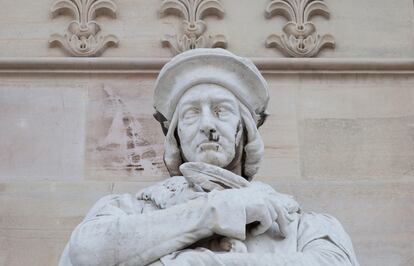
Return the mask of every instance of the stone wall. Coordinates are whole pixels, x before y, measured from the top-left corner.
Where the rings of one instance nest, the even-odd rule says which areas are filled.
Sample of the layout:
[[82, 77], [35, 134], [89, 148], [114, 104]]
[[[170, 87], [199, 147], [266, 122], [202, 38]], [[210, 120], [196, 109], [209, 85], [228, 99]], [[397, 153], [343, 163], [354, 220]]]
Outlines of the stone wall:
[[[356, 57], [379, 58], [402, 58], [414, 56], [413, 46], [414, 36], [414, 5], [412, 0], [387, 1], [383, 0], [349, 0], [345, 1], [325, 0], [330, 10], [330, 19], [317, 16], [311, 18], [320, 34], [332, 34], [336, 42], [335, 50], [327, 49], [322, 51], [319, 57], [350, 58]], [[162, 1], [132, 0], [115, 1], [118, 7], [116, 19], [106, 16], [100, 16], [96, 19], [102, 26], [102, 30], [109, 34], [115, 34], [120, 40], [118, 48], [108, 49], [102, 56], [109, 57], [169, 57], [171, 54], [169, 50], [162, 47], [160, 40], [166, 34], [173, 34], [180, 29], [180, 19], [175, 16], [169, 15], [161, 18], [159, 12]], [[15, 3], [4, 5], [0, 11], [0, 20], [2, 27], [0, 34], [0, 57], [8, 57], [63, 56], [67, 55], [58, 48], [49, 48], [48, 41], [51, 34], [58, 33], [63, 34], [69, 23], [73, 18], [67, 15], [51, 17], [50, 9], [54, 0], [45, 0], [37, 1], [21, 0]], [[222, 20], [210, 15], [206, 17], [208, 35], [222, 34], [227, 37], [229, 50], [239, 55], [251, 57], [282, 57], [283, 55], [273, 49], [265, 48], [264, 44], [267, 37], [271, 34], [281, 33], [287, 19], [277, 16], [269, 19], [265, 18], [265, 9], [271, 0], [221, 0], [225, 13]]]
[[[269, 34], [280, 32], [286, 20], [279, 17], [266, 19], [263, 13], [268, 1], [222, 0], [225, 13], [224, 18], [207, 17], [208, 32], [225, 34], [230, 51], [253, 59], [268, 80], [270, 87], [269, 119], [260, 130], [266, 145], [265, 157], [257, 179], [266, 181], [282, 192], [293, 194], [307, 211], [327, 212], [338, 218], [352, 237], [361, 265], [414, 265], [414, 257], [414, 135], [414, 3], [410, 0], [388, 1], [371, 0], [326, 1], [331, 11], [330, 20], [316, 16], [312, 19], [321, 34], [330, 33], [335, 37], [336, 49], [324, 49], [315, 59], [286, 59], [278, 50], [265, 48], [264, 42]], [[160, 18], [158, 12], [161, 1], [118, 1], [117, 18], [97, 18], [105, 31], [116, 34], [120, 41], [118, 47], [106, 49], [101, 58], [70, 58], [62, 49], [48, 47], [49, 36], [54, 33], [62, 33], [70, 20], [69, 16], [50, 17], [49, 9], [53, 1], [20, 1], [2, 5], [0, 12], [0, 155], [0, 265], [55, 265], [71, 232], [96, 200], [109, 193], [132, 193], [166, 177], [166, 171], [162, 163], [163, 137], [160, 127], [152, 117], [152, 92], [158, 71], [171, 55], [170, 50], [161, 46], [161, 36], [177, 27], [179, 20], [173, 16]], [[124, 129], [129, 126], [138, 135], [137, 145], [131, 145]]]

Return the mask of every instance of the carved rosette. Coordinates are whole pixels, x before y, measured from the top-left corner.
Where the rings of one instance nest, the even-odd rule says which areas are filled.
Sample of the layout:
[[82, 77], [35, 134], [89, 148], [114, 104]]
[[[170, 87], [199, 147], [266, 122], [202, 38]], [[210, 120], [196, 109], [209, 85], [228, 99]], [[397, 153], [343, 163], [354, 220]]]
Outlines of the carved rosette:
[[166, 35], [162, 40], [163, 45], [170, 48], [174, 54], [178, 54], [187, 50], [199, 48], [227, 48], [227, 42], [224, 35], [217, 35], [213, 37], [205, 36], [205, 33], [207, 28], [206, 23], [202, 20], [208, 15], [214, 15], [220, 18], [224, 15], [224, 10], [219, 0], [164, 0], [161, 7], [160, 13], [161, 17], [168, 15], [175, 15], [183, 18], [182, 25], [182, 32], [174, 35]]
[[113, 35], [104, 35], [101, 30], [101, 26], [95, 21], [97, 11], [116, 17], [116, 4], [111, 0], [57, 0], [52, 4], [51, 11], [52, 17], [54, 17], [68, 10], [74, 17], [76, 19], [70, 22], [64, 35], [56, 34], [52, 34], [49, 41], [51, 45], [57, 44], [61, 46], [73, 56], [81, 57], [88, 56], [99, 56], [109, 45], [117, 45], [118, 41], [117, 37]]
[[275, 34], [269, 36], [266, 41], [266, 47], [270, 48], [275, 47], [286, 55], [293, 57], [315, 57], [322, 49], [327, 47], [334, 48], [335, 44], [333, 36], [329, 34], [321, 36], [317, 33], [315, 25], [309, 20], [316, 15], [320, 15], [329, 18], [329, 14], [330, 12], [326, 4], [321, 0], [272, 0], [266, 8], [266, 17], [270, 18], [277, 15], [281, 15], [287, 18], [288, 22], [283, 29], [284, 34], [280, 36]]

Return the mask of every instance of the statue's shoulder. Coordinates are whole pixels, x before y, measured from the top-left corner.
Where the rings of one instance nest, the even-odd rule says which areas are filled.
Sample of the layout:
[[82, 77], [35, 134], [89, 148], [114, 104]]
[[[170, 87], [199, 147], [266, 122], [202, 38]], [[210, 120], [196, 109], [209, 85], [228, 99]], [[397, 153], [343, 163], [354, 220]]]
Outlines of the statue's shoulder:
[[299, 232], [301, 237], [305, 237], [309, 235], [323, 234], [327, 234], [327, 233], [335, 235], [339, 235], [346, 234], [340, 222], [336, 218], [331, 215], [323, 213], [310, 212], [306, 212], [301, 214], [300, 218], [299, 227]]
[[139, 214], [153, 210], [166, 208], [186, 201], [195, 197], [196, 193], [183, 176], [175, 176], [140, 190], [136, 195], [128, 194], [112, 194], [103, 197], [96, 202], [90, 210], [84, 220], [89, 220], [101, 216], [116, 215], [114, 216]]
[[89, 220], [94, 218], [94, 217], [114, 215], [116, 216], [123, 215], [128, 215], [141, 213], [143, 206], [142, 202], [140, 202], [136, 199], [134, 195], [128, 194], [111, 194], [101, 198], [95, 203], [86, 216], [84, 220]]
[[298, 227], [298, 250], [302, 250], [311, 242], [318, 239], [323, 239], [328, 240], [338, 247], [346, 254], [347, 254], [351, 261], [356, 263], [356, 259], [351, 240], [349, 236], [345, 230], [342, 225], [336, 218], [331, 215], [323, 213], [310, 212], [306, 212], [301, 214]]

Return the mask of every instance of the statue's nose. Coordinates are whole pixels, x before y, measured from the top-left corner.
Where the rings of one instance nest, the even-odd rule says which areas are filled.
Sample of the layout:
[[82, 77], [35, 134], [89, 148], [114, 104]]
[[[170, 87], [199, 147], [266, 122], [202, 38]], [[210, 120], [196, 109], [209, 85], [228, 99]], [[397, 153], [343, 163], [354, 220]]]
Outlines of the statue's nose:
[[211, 115], [205, 113], [202, 117], [200, 125], [200, 132], [204, 134], [210, 139], [213, 134], [214, 136], [217, 131], [213, 120], [213, 116], [212, 118]]
[[205, 130], [201, 129], [201, 132], [205, 134], [208, 137], [209, 141], [213, 141], [218, 142], [220, 137], [217, 132], [216, 129], [212, 128], [208, 129], [210, 130]]
[[207, 123], [209, 124], [202, 125], [200, 128], [200, 132], [204, 133], [206, 136], [210, 136], [212, 134], [216, 133], [216, 130], [213, 124], [211, 123]]

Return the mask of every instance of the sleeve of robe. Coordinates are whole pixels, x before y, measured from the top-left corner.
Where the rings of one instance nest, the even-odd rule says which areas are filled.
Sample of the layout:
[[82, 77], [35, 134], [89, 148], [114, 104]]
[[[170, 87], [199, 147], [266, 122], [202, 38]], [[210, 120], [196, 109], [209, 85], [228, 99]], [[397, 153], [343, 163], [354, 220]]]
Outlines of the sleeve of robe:
[[338, 221], [330, 215], [320, 214], [310, 212], [302, 215], [298, 227], [298, 231], [297, 252], [289, 253], [216, 253], [203, 249], [197, 250], [185, 250], [177, 253], [172, 256], [167, 256], [162, 260], [165, 266], [189, 266], [193, 265], [204, 266], [213, 266], [217, 265], [234, 266], [336, 266], [359, 266], [353, 248], [350, 238]]
[[[199, 231], [192, 231], [191, 234], [182, 234], [174, 235], [170, 241], [162, 241], [158, 242], [152, 246], [146, 246], [140, 254], [136, 251], [141, 239], [145, 236], [152, 235], [156, 238], [156, 233], [150, 231], [157, 225], [161, 223], [159, 220], [154, 221], [154, 216], [158, 213], [158, 208], [152, 204], [141, 201], [129, 194], [111, 195], [104, 197], [97, 202], [88, 213], [83, 221], [74, 230], [62, 256], [59, 266], [98, 265], [102, 266], [111, 265], [125, 265], [142, 266], [146, 265], [152, 261], [155, 253], [163, 253], [167, 250], [172, 250], [164, 254], [172, 253], [176, 246], [186, 247], [186, 241], [193, 243], [192, 238], [204, 233], [203, 229]], [[191, 213], [183, 208], [187, 206], [175, 206], [165, 210], [172, 216], [182, 216], [176, 220], [181, 221], [181, 224], [170, 230], [172, 232], [182, 229], [185, 220], [191, 221], [192, 216], [199, 216], [200, 214], [196, 211]], [[145, 212], [146, 218], [142, 219], [139, 217]], [[105, 243], [97, 243], [94, 241], [101, 241]], [[89, 242], [97, 244], [88, 245]], [[195, 226], [189, 225], [190, 229]], [[191, 202], [196, 204], [196, 200]], [[90, 238], [95, 239], [90, 242]]]
[[[83, 221], [73, 232], [69, 242], [62, 255], [59, 266], [97, 265], [101, 266], [108, 265], [127, 265], [142, 266], [152, 262], [160, 266], [159, 258], [178, 250], [183, 249], [201, 239], [211, 236], [211, 230], [203, 225], [203, 221], [216, 219], [221, 221], [221, 225], [231, 234], [243, 236], [246, 232], [243, 219], [236, 220], [227, 218], [227, 214], [231, 207], [223, 208], [214, 212], [205, 209], [215, 209], [215, 201], [209, 198], [207, 192], [191, 201], [185, 198], [183, 204], [177, 204], [161, 210], [151, 201], [138, 200], [133, 196], [128, 194], [120, 195], [109, 195], [99, 200], [88, 213]], [[137, 252], [137, 247], [145, 237], [152, 237], [153, 244], [141, 247], [142, 251]], [[158, 231], [156, 226], [162, 226], [166, 231], [163, 236], [169, 235], [168, 241], [157, 239]], [[171, 222], [165, 228], [164, 221], [174, 221], [173, 228]], [[171, 201], [167, 194], [161, 192], [162, 198], [166, 197]], [[161, 211], [164, 216], [165, 220], [160, 219]], [[189, 195], [190, 199], [195, 195]]]
[[[81, 224], [92, 220], [99, 219], [99, 217], [105, 218], [105, 216], [122, 215], [141, 213], [144, 205], [134, 200], [132, 196], [128, 194], [122, 195], [109, 195], [104, 197], [97, 201], [94, 205], [89, 211], [84, 219]], [[59, 266], [74, 266], [70, 259], [70, 249], [71, 241], [69, 241], [64, 250], [59, 262]], [[73, 233], [71, 237], [74, 237]]]
[[305, 254], [310, 254], [316, 262], [318, 262], [322, 265], [347, 265], [358, 266], [358, 264], [351, 240], [349, 236], [345, 231], [337, 219], [329, 215], [310, 212], [303, 215], [300, 221], [298, 231], [298, 250]]

